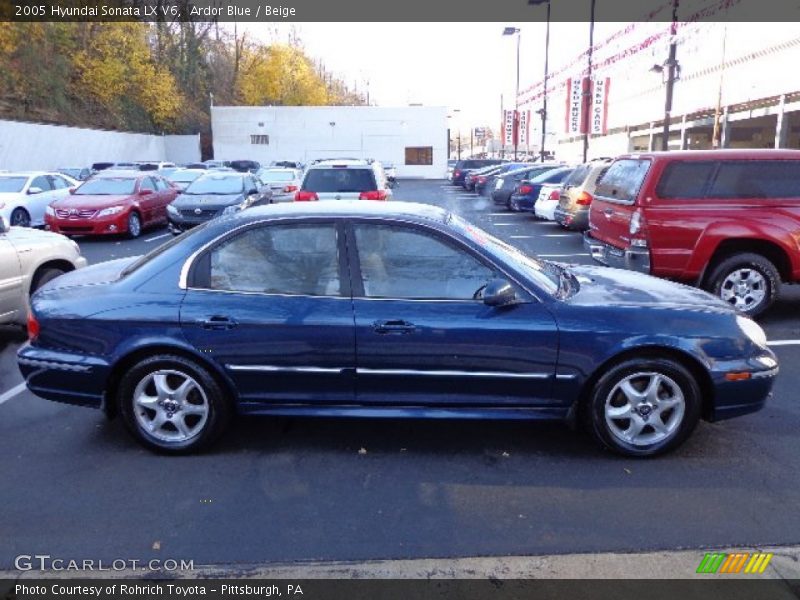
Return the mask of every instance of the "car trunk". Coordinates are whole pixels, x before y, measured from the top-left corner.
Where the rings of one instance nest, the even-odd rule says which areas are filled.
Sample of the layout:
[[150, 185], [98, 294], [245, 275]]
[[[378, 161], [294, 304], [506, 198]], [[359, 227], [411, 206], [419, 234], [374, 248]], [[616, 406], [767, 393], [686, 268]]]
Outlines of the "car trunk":
[[598, 240], [619, 248], [626, 248], [630, 242], [630, 222], [638, 204], [638, 197], [651, 163], [650, 159], [620, 158], [613, 163], [596, 188], [590, 211], [590, 228], [591, 236]]

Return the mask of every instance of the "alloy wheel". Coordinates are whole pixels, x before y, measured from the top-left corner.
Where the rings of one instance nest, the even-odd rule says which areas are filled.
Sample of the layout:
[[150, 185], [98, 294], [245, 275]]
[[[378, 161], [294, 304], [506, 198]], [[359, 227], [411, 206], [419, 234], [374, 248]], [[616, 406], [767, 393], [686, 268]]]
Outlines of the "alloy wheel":
[[136, 421], [142, 431], [160, 441], [179, 443], [192, 439], [201, 433], [209, 417], [210, 405], [204, 390], [193, 377], [181, 371], [162, 369], [149, 374], [138, 383], [133, 393], [133, 408]]
[[766, 279], [758, 270], [751, 268], [744, 268], [733, 271], [724, 278], [720, 287], [720, 298], [742, 311], [749, 311], [763, 302], [767, 295], [768, 283]]

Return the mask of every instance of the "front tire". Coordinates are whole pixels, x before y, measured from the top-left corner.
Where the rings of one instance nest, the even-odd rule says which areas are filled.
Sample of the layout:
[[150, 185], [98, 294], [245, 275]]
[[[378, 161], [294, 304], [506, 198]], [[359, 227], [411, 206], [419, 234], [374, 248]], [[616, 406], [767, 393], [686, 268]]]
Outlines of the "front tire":
[[128, 237], [133, 239], [137, 238], [141, 235], [142, 229], [141, 219], [138, 213], [134, 211], [131, 211], [128, 218], [127, 227], [127, 231]]
[[719, 297], [750, 317], [755, 317], [765, 312], [778, 297], [781, 279], [777, 269], [772, 262], [760, 254], [750, 253], [735, 254], [724, 260], [714, 268], [708, 279], [707, 290]]
[[10, 226], [31, 227], [31, 218], [28, 212], [23, 208], [17, 208], [12, 211], [10, 218]]
[[653, 456], [671, 451], [684, 442], [695, 428], [701, 414], [701, 392], [695, 377], [681, 364], [670, 359], [629, 359], [612, 367], [600, 378], [593, 388], [584, 413], [588, 428], [601, 444], [613, 451], [626, 456], [641, 457]]
[[158, 355], [143, 360], [127, 371], [120, 382], [117, 399], [120, 412], [129, 431], [138, 442], [150, 449], [169, 454], [184, 454], [198, 451], [210, 445], [225, 429], [230, 421], [232, 410], [220, 386], [208, 370], [193, 361], [178, 356]]

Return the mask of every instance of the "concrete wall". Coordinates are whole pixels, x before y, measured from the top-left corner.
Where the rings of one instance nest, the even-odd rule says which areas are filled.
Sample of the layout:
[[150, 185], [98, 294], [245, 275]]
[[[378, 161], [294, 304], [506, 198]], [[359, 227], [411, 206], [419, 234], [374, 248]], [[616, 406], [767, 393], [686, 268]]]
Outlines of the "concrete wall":
[[[212, 122], [214, 157], [219, 160], [250, 159], [265, 163], [275, 160], [298, 160], [306, 162], [319, 158], [336, 157], [371, 158], [395, 164], [398, 177], [442, 178], [446, 172], [447, 150], [446, 107], [336, 107], [212, 107]], [[429, 166], [405, 165], [405, 147], [432, 147], [433, 164]], [[252, 144], [252, 135], [269, 136], [269, 144]]]
[[169, 160], [177, 162], [200, 160], [199, 135], [175, 136], [129, 133], [0, 120], [0, 169], [13, 170], [32, 170], [87, 166], [94, 162], [137, 160]]

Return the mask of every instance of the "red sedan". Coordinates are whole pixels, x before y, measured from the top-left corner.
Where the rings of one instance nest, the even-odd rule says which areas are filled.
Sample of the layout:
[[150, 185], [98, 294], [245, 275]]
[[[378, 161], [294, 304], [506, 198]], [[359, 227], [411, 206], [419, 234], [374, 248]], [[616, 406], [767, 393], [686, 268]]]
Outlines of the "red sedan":
[[175, 199], [178, 190], [166, 180], [155, 174], [135, 172], [107, 172], [92, 178], [71, 191], [71, 195], [53, 202], [46, 208], [45, 223], [49, 230], [68, 235], [99, 235], [124, 233], [133, 238], [138, 237], [144, 228], [157, 225], [167, 225], [166, 207]]

